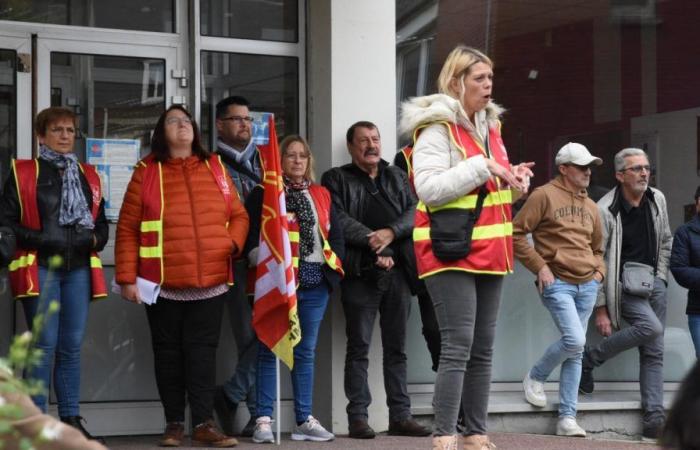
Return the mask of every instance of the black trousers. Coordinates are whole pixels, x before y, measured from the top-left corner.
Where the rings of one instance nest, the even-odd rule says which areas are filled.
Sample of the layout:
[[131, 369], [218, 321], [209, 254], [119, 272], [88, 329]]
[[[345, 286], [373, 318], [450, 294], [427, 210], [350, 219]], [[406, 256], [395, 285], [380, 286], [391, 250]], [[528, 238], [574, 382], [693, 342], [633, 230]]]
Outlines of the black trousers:
[[216, 370], [216, 353], [220, 334], [225, 294], [210, 299], [190, 301], [174, 301], [159, 297], [156, 304], [146, 306], [147, 315], [151, 333], [157, 387], [164, 409], [167, 422], [184, 422], [186, 399], [190, 404], [193, 426], [199, 425], [212, 417]]
[[377, 312], [380, 316], [380, 326], [383, 351], [383, 375], [390, 421], [398, 421], [410, 417], [410, 399], [407, 393], [406, 380], [406, 364], [405, 341], [407, 321], [410, 309], [410, 295], [408, 287], [400, 270], [394, 268], [388, 272], [384, 272], [373, 279], [345, 279], [341, 284], [342, 301], [346, 320], [347, 350], [345, 362], [344, 379], [345, 394], [348, 399], [347, 413], [349, 420], [368, 419], [368, 407], [372, 400], [367, 379], [368, 362], [368, 354]]

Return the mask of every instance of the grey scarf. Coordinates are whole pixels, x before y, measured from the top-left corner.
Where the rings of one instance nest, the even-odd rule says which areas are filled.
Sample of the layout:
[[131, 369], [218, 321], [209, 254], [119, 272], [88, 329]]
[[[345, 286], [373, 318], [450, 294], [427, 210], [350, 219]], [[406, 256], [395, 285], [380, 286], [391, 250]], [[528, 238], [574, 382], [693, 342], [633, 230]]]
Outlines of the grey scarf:
[[63, 170], [61, 200], [59, 216], [59, 225], [64, 226], [76, 225], [88, 229], [94, 229], [94, 221], [83, 192], [81, 183], [77, 156], [73, 153], [62, 154], [54, 151], [42, 144], [39, 150], [39, 158], [51, 163], [54, 167]]

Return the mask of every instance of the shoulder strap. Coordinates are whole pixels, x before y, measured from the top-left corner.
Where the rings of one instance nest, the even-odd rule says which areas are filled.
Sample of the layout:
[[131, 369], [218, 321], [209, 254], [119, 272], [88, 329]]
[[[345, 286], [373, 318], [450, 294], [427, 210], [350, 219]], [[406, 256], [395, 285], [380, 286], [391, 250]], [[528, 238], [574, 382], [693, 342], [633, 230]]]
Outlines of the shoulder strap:
[[220, 157], [223, 162], [234, 169], [234, 170], [251, 179], [258, 183], [262, 181], [261, 179], [255, 172], [248, 169], [243, 165], [233, 158], [223, 153], [217, 152], [216, 154]]
[[488, 194], [488, 190], [485, 183], [480, 187], [474, 212], [475, 223], [479, 219], [485, 198]]

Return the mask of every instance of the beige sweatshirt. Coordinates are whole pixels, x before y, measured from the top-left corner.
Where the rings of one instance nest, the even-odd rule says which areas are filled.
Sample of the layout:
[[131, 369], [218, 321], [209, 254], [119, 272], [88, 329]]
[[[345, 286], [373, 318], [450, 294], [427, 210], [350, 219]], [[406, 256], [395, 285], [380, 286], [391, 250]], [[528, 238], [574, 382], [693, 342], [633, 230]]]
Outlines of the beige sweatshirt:
[[[515, 256], [531, 271], [537, 274], [546, 263], [554, 275], [564, 281], [575, 284], [579, 284], [590, 281], [596, 272], [606, 274], [603, 257], [601, 219], [596, 205], [587, 195], [586, 191], [574, 192], [566, 188], [559, 176], [549, 183], [534, 190], [513, 221], [513, 235]], [[532, 233], [534, 248], [529, 244], [526, 235]]]

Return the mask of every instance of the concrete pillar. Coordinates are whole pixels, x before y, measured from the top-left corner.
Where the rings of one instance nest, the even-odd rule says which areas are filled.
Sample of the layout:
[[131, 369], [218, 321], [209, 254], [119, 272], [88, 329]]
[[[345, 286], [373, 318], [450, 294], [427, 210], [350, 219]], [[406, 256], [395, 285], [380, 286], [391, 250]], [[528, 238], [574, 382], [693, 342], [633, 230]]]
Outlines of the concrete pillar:
[[[348, 127], [357, 120], [368, 120], [376, 123], [382, 136], [383, 155], [386, 160], [392, 161], [396, 147], [395, 2], [379, 2], [372, 0], [308, 0], [308, 59], [308, 136], [317, 161], [317, 175], [332, 167], [350, 162], [345, 143], [345, 134]], [[343, 387], [343, 376], [346, 340], [344, 316], [338, 293], [332, 297], [320, 335], [317, 356], [317, 374], [314, 401], [314, 409], [322, 423], [330, 425], [335, 433], [347, 433], [346, 400]], [[379, 332], [376, 325], [370, 356], [369, 381], [373, 399], [369, 412], [370, 424], [378, 431], [388, 429], [388, 416], [383, 385], [381, 347]]]

